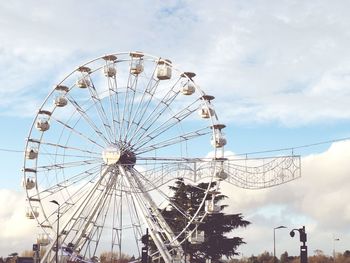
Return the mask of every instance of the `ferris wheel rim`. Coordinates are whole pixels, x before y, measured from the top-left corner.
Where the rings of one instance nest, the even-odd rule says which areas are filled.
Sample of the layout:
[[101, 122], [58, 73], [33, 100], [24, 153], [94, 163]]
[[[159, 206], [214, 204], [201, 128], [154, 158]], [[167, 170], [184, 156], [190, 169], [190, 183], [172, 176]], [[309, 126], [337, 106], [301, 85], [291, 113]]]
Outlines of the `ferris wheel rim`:
[[[56, 85], [46, 98], [42, 104], [38, 112], [35, 117], [31, 127], [29, 133], [25, 148], [27, 152], [29, 145], [29, 141], [34, 138], [31, 138], [32, 131], [35, 127], [35, 124], [38, 118], [40, 112], [45, 111], [44, 106], [55, 91], [57, 86], [61, 85], [72, 75], [77, 72], [78, 68], [69, 73], [58, 85]], [[192, 79], [188, 75], [190, 74], [181, 73], [186, 78], [194, 83], [196, 90], [201, 94], [201, 97], [205, 96], [205, 94], [200, 88], [197, 84], [195, 84]], [[40, 148], [44, 142], [43, 140], [44, 132], [42, 132], [40, 137], [38, 140], [38, 150], [40, 153]], [[211, 125], [213, 128], [217, 121], [217, 117], [215, 112], [215, 116], [210, 116]], [[106, 56], [101, 56], [86, 63], [79, 67], [85, 66], [91, 63], [99, 60], [104, 58]], [[162, 58], [142, 53], [145, 55], [152, 58], [154, 63]], [[118, 53], [110, 54], [115, 56], [129, 54], [132, 52], [122, 52]], [[42, 211], [45, 211], [41, 202], [41, 200], [39, 197], [39, 204]], [[205, 196], [202, 201], [201, 206], [203, 206], [206, 197], [208, 193], [207, 189]], [[201, 102], [208, 107], [208, 103], [206, 99]], [[58, 107], [54, 107], [51, 113], [53, 115]], [[30, 199], [29, 192], [27, 188], [26, 190], [27, 194], [27, 198]], [[35, 162], [35, 167], [38, 168], [38, 159]], [[213, 137], [215, 133], [214, 129], [211, 129]], [[214, 148], [214, 156], [216, 156], [216, 150], [218, 149]], [[24, 167], [26, 167], [26, 160], [24, 157]], [[38, 186], [36, 184], [36, 190], [39, 194]], [[177, 70], [178, 72], [182, 72], [173, 67], [172, 68], [173, 70]], [[50, 224], [52, 229], [52, 222], [47, 220]], [[72, 89], [77, 87], [73, 87], [69, 89], [67, 93]], [[214, 180], [212, 175], [210, 183]], [[26, 174], [24, 171], [24, 179], [26, 178]], [[50, 120], [55, 117], [50, 116]], [[29, 202], [31, 207], [32, 207], [32, 202]], [[196, 214], [196, 216], [199, 212], [199, 208]], [[48, 219], [46, 216], [45, 214], [45, 218]], [[182, 232], [178, 235], [180, 236]], [[213, 120], [216, 119], [216, 121]], [[183, 159], [186, 160], [186, 158]], [[169, 62], [164, 62], [167, 63]], [[194, 216], [192, 219], [193, 220]]]

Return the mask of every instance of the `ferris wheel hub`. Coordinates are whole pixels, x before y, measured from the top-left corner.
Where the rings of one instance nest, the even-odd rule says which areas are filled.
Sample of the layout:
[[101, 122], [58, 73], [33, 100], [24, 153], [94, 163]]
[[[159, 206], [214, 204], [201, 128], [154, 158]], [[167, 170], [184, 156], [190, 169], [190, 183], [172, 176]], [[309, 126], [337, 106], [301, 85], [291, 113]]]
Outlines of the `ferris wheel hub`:
[[130, 150], [126, 149], [127, 150], [122, 151], [121, 157], [120, 158], [119, 163], [123, 165], [127, 165], [133, 167], [135, 165], [136, 161], [136, 156], [134, 152]]
[[121, 154], [120, 150], [118, 146], [112, 145], [113, 146], [109, 146], [103, 150], [102, 155], [103, 160], [105, 164], [110, 165], [116, 164], [120, 159], [121, 155]]
[[129, 149], [121, 149], [116, 145], [111, 145], [109, 146], [103, 150], [102, 155], [103, 160], [105, 164], [110, 165], [120, 164], [125, 165], [134, 165], [136, 162], [136, 156], [134, 152]]

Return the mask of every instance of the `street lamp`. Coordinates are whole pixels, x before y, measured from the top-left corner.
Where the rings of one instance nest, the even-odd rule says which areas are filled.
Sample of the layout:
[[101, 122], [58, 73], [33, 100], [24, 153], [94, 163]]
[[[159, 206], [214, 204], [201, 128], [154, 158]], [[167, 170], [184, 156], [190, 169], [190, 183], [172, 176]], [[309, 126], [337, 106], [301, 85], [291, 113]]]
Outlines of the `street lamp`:
[[306, 263], [308, 262], [307, 251], [306, 240], [307, 242], [307, 236], [305, 226], [301, 227], [303, 228], [296, 229], [292, 229], [291, 233], [290, 231], [290, 236], [293, 237], [295, 236], [295, 231], [298, 231], [299, 233], [300, 241], [302, 244], [300, 247], [300, 263]]
[[335, 245], [335, 241], [340, 241], [340, 239], [339, 238], [335, 238], [335, 236], [333, 233], [333, 259], [335, 263], [336, 261], [336, 256]]
[[56, 263], [58, 263], [58, 256], [59, 240], [59, 227], [60, 211], [60, 205], [56, 200], [52, 200], [49, 202], [56, 204], [58, 206], [57, 211], [57, 227], [56, 242], [55, 259]]
[[276, 260], [276, 254], [275, 256], [276, 252], [275, 237], [275, 233], [276, 229], [279, 229], [286, 228], [286, 226], [277, 226], [279, 227], [275, 227], [273, 230], [273, 237], [274, 251], [273, 249], [274, 263]]

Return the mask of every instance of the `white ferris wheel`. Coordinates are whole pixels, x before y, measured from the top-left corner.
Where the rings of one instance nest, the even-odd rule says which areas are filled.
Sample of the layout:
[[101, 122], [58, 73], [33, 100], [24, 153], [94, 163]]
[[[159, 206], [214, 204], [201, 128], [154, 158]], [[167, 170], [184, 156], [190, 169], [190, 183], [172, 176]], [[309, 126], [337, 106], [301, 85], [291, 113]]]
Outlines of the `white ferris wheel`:
[[[195, 73], [181, 71], [173, 66], [171, 61], [139, 52], [126, 52], [107, 55], [93, 60], [75, 69], [53, 88], [38, 111], [29, 132], [25, 149], [23, 184], [26, 190], [28, 203], [26, 215], [29, 219], [35, 219], [40, 227], [37, 242], [47, 250], [40, 262], [54, 262], [56, 246], [60, 248], [60, 256], [72, 259], [78, 255], [83, 260], [92, 260], [103, 251], [111, 251], [120, 255], [124, 253], [138, 257], [141, 250], [140, 240], [147, 228], [158, 250], [151, 257], [162, 257], [165, 262], [184, 262], [182, 244], [189, 236], [195, 243], [202, 238], [192, 226], [203, 220], [206, 215], [219, 211], [214, 203], [204, 201], [210, 196], [213, 201], [218, 191], [203, 190], [204, 194], [197, 211], [182, 211], [180, 207], [172, 203], [171, 194], [167, 187], [176, 179], [181, 178], [195, 182], [202, 180], [209, 182], [225, 180], [240, 187], [249, 188], [263, 188], [287, 182], [300, 176], [300, 166], [298, 156], [283, 156], [264, 160], [259, 166], [254, 159], [250, 168], [246, 159], [244, 166], [223, 157], [226, 140], [223, 132], [225, 125], [219, 122], [213, 103], [214, 97], [204, 93], [194, 81]], [[187, 224], [181, 232], [173, 232], [160, 212], [169, 205], [176, 208]], [[209, 157], [203, 158], [208, 152], [213, 152]]]

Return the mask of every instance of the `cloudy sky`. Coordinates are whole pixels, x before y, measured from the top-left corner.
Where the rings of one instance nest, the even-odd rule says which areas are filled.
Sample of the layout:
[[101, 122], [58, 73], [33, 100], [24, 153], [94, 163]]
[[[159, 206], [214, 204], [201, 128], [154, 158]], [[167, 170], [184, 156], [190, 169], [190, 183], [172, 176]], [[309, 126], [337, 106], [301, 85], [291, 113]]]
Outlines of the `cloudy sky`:
[[[236, 153], [243, 153], [273, 149], [286, 148], [326, 141], [350, 136], [350, 32], [349, 1], [303, 0], [247, 1], [243, 0], [221, 1], [114, 1], [110, 0], [96, 1], [20, 1], [14, 0], [0, 2], [0, 124], [1, 128], [0, 149], [22, 150], [32, 121], [38, 108], [55, 83], [74, 68], [91, 59], [108, 53], [139, 50], [162, 57], [170, 58], [178, 68], [198, 73], [196, 80], [207, 93], [215, 95], [215, 107], [219, 117], [227, 126], [226, 132], [228, 143], [226, 150]], [[250, 191], [225, 185], [229, 196], [229, 212], [240, 212], [253, 223], [247, 228], [238, 232], [248, 243], [239, 250], [245, 256], [273, 250], [273, 228], [280, 225], [287, 225], [288, 229], [277, 230], [277, 255], [287, 250], [292, 254], [298, 254], [299, 240], [288, 237], [290, 229], [305, 225], [308, 233], [310, 255], [317, 248], [330, 255], [334, 246], [333, 237], [341, 239], [334, 244], [337, 251], [349, 250], [350, 238], [349, 224], [350, 218], [350, 187], [349, 176], [350, 140], [297, 149], [293, 152], [302, 156], [302, 177], [288, 184], [269, 189]], [[24, 218], [24, 192], [20, 186], [23, 159], [21, 153], [0, 151], [1, 164], [0, 185], [1, 208], [0, 213], [0, 256], [30, 249], [38, 229]]]

